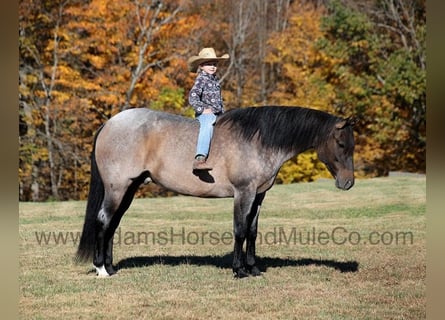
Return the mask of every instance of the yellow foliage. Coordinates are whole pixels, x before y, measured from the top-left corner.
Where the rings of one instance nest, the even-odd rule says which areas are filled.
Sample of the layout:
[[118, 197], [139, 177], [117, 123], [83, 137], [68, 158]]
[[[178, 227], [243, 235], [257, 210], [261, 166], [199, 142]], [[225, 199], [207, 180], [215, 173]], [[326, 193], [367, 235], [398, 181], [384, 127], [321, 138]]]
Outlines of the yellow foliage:
[[95, 55], [89, 55], [89, 60], [92, 65], [98, 69], [100, 69], [104, 68], [104, 67], [107, 62], [107, 61], [103, 56]]
[[[332, 85], [326, 85], [322, 87], [318, 84], [324, 77], [316, 67], [321, 60], [330, 61], [328, 57], [320, 53], [315, 46], [316, 41], [322, 36], [320, 25], [320, 19], [324, 12], [321, 6], [317, 8], [310, 4], [305, 4], [297, 1], [292, 4], [290, 12], [289, 25], [286, 31], [275, 35], [269, 42], [274, 48], [267, 57], [267, 61], [271, 63], [280, 63], [282, 72], [277, 88], [271, 97], [280, 104], [304, 106], [329, 112], [334, 112], [333, 103], [335, 92]], [[277, 182], [282, 183], [291, 183], [301, 181], [311, 181], [323, 177], [329, 177], [330, 175], [325, 166], [318, 159], [314, 151], [308, 151], [285, 163], [277, 176]]]
[[328, 86], [324, 87], [322, 93], [316, 82], [320, 79], [322, 75], [315, 73], [313, 66], [317, 64], [320, 59], [329, 59], [321, 54], [314, 46], [317, 39], [323, 35], [320, 29], [320, 19], [324, 11], [320, 8], [316, 8], [310, 4], [303, 4], [297, 1], [292, 5], [290, 13], [289, 24], [286, 32], [280, 33], [271, 38], [269, 42], [274, 49], [270, 51], [265, 60], [271, 63], [280, 63], [282, 66], [282, 70], [280, 86], [272, 95], [273, 100], [289, 105], [311, 106], [309, 107], [327, 111], [332, 111], [332, 100], [335, 95], [332, 87]]
[[322, 177], [330, 177], [330, 175], [324, 164], [318, 160], [316, 153], [311, 150], [306, 152], [302, 153], [296, 157], [286, 162], [282, 167], [278, 174], [277, 178], [277, 182], [285, 184], [303, 181], [308, 182], [316, 180]]

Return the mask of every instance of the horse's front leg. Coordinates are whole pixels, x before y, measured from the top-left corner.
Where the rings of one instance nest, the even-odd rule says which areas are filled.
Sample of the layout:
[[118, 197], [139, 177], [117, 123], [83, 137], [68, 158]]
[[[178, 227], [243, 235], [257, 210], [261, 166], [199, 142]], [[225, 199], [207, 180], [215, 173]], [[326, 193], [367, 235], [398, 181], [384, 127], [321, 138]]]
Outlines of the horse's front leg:
[[262, 275], [260, 271], [256, 265], [256, 243], [258, 224], [258, 219], [262, 202], [265, 196], [265, 193], [261, 193], [256, 195], [254, 202], [247, 220], [248, 224], [248, 231], [246, 245], [246, 264], [247, 270], [251, 275], [256, 276]]
[[234, 204], [234, 223], [233, 221], [235, 243], [234, 241], [233, 263], [232, 267], [233, 269], [233, 273], [236, 278], [242, 278], [248, 276], [244, 265], [243, 246], [245, 240], [248, 233], [248, 216], [250, 212], [252, 205], [254, 201], [255, 193], [247, 191], [237, 191], [235, 195]]

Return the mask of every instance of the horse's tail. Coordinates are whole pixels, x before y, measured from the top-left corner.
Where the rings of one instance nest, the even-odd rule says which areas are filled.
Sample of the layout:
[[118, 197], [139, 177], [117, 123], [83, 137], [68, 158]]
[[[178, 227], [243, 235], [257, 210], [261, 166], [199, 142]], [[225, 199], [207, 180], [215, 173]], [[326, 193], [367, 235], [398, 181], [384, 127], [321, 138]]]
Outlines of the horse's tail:
[[96, 233], [97, 217], [104, 198], [104, 185], [98, 169], [95, 156], [96, 142], [98, 135], [102, 128], [102, 126], [96, 133], [93, 144], [93, 149], [91, 155], [91, 162], [90, 185], [89, 193], [87, 203], [85, 218], [82, 233], [77, 251], [75, 260], [78, 262], [84, 262], [91, 261], [94, 254], [96, 243]]

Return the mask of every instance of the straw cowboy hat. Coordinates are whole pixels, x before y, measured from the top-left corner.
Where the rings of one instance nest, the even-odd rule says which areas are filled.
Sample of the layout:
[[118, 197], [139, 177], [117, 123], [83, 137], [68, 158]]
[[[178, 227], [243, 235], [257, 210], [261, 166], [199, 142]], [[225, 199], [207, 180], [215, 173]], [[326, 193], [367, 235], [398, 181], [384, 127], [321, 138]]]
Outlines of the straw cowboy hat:
[[227, 53], [219, 57], [217, 57], [214, 49], [212, 48], [204, 48], [199, 52], [198, 56], [193, 56], [189, 58], [187, 62], [188, 64], [189, 70], [192, 72], [197, 72], [198, 66], [203, 63], [205, 62], [214, 61], [220, 61], [229, 59], [229, 55]]

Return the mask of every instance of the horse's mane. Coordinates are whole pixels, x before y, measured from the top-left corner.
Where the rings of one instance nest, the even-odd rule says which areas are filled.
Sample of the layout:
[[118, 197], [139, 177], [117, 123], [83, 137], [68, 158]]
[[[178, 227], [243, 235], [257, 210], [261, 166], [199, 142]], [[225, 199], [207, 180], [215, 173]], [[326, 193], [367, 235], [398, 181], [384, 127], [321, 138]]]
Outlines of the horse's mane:
[[254, 107], [233, 109], [223, 114], [217, 121], [217, 126], [223, 126], [227, 125], [239, 138], [249, 142], [256, 136], [264, 147], [291, 151], [297, 146], [304, 148], [313, 148], [318, 142], [320, 137], [327, 137], [330, 133], [334, 125], [339, 119], [339, 118], [325, 112], [313, 109], [297, 107], [264, 106], [266, 107]]

